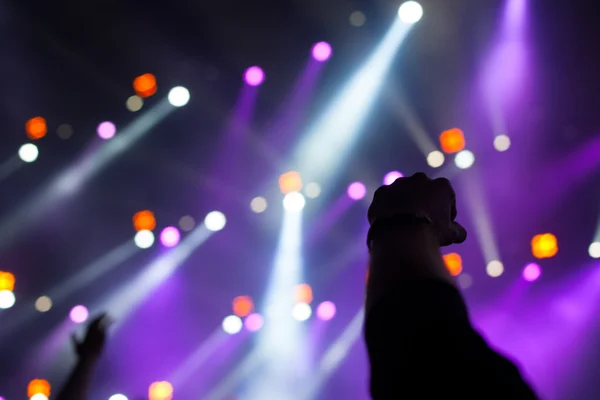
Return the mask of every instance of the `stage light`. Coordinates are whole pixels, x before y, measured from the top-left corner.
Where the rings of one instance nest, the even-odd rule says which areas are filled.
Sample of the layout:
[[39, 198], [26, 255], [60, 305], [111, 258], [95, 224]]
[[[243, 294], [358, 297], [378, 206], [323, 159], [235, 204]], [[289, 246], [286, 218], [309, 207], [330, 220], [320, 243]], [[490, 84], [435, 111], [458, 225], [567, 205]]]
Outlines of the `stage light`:
[[0, 291], [5, 290], [13, 291], [14, 290], [15, 282], [15, 277], [12, 273], [8, 272], [4, 272], [0, 271]]
[[588, 250], [589, 254], [592, 258], [600, 258], [600, 242], [594, 242], [592, 243], [591, 243]]
[[181, 236], [179, 231], [176, 227], [170, 226], [165, 228], [161, 231], [160, 238], [161, 243], [166, 247], [173, 247], [179, 243]]
[[72, 322], [77, 323], [82, 323], [86, 321], [88, 319], [89, 313], [86, 307], [82, 305], [78, 305], [74, 307], [73, 307], [70, 312], [70, 318]]
[[49, 400], [49, 398], [43, 394], [39, 393], [38, 393], [34, 395], [29, 399], [32, 400]]
[[47, 296], [41, 296], [36, 300], [35, 305], [36, 310], [40, 312], [46, 312], [50, 310], [52, 306], [52, 302], [50, 298]]
[[538, 264], [534, 263], [530, 263], [525, 266], [522, 273], [524, 279], [531, 282], [536, 280], [540, 277], [542, 272], [541, 268]]
[[495, 137], [493, 142], [494, 146], [495, 149], [500, 152], [503, 152], [509, 149], [511, 142], [510, 138], [506, 135], [502, 134]]
[[502, 275], [504, 271], [504, 267], [502, 263], [501, 262], [497, 260], [492, 260], [494, 261], [491, 261], [487, 264], [486, 269], [487, 274], [491, 277], [498, 277]]
[[106, 121], [98, 125], [97, 129], [97, 133], [100, 138], [106, 140], [111, 139], [116, 133], [116, 127], [112, 122]]
[[294, 192], [299, 192], [303, 186], [301, 177], [299, 173], [295, 171], [290, 171], [285, 173], [280, 176], [278, 181], [281, 193], [284, 194], [288, 194]]
[[251, 332], [255, 332], [259, 331], [262, 327], [264, 323], [264, 319], [261, 315], [257, 313], [254, 313], [247, 316], [244, 322], [244, 324], [247, 330]]
[[212, 211], [205, 216], [204, 223], [208, 230], [215, 232], [222, 230], [226, 224], [226, 218], [224, 214], [218, 211]]
[[383, 183], [385, 185], [390, 185], [394, 182], [399, 178], [403, 177], [403, 174], [398, 171], [391, 171], [384, 176]]
[[253, 66], [248, 68], [245, 72], [244, 77], [246, 83], [251, 86], [258, 86], [264, 81], [265, 75], [263, 71], [260, 67], [256, 66]]
[[126, 107], [129, 111], [134, 112], [136, 112], [140, 110], [143, 106], [143, 99], [140, 97], [136, 95], [131, 95], [126, 101]]
[[298, 303], [293, 307], [292, 314], [293, 318], [299, 321], [305, 321], [309, 319], [312, 314], [312, 310], [309, 304], [303, 303]]
[[146, 249], [150, 248], [154, 244], [155, 238], [154, 234], [152, 231], [146, 230], [140, 230], [142, 231], [138, 231], [134, 237], [134, 242], [136, 246], [142, 249]]
[[349, 21], [352, 26], [356, 27], [360, 27], [364, 25], [366, 21], [366, 17], [364, 13], [360, 11], [356, 11], [352, 12], [349, 18]]
[[449, 272], [450, 272], [452, 276], [457, 276], [461, 273], [463, 268], [462, 263], [462, 259], [460, 255], [456, 253], [448, 253], [450, 254], [443, 255], [443, 259]]
[[73, 134], [73, 128], [71, 125], [67, 124], [61, 124], [57, 129], [57, 134], [61, 139], [65, 140], [70, 138]]
[[456, 155], [454, 160], [457, 167], [461, 169], [467, 169], [471, 167], [475, 161], [475, 159], [474, 155], [471, 151], [467, 150], [463, 150], [459, 152]]
[[304, 191], [305, 195], [309, 198], [313, 199], [318, 197], [321, 193], [321, 189], [320, 185], [314, 182], [310, 182], [305, 186]]
[[443, 153], [437, 150], [434, 150], [427, 155], [427, 162], [430, 167], [435, 168], [442, 166], [445, 160]]
[[18, 154], [22, 161], [29, 163], [33, 162], [38, 158], [39, 152], [38, 147], [34, 144], [30, 143], [26, 143], [19, 148]]
[[38, 116], [30, 119], [26, 122], [25, 127], [26, 132], [28, 137], [33, 140], [37, 140], [43, 137], [47, 134], [47, 127], [46, 120], [42, 117]]
[[418, 22], [422, 18], [423, 12], [422, 6], [418, 2], [414, 1], [406, 1], [399, 7], [398, 12], [399, 18], [404, 22], [408, 24], [412, 24]]
[[249, 315], [254, 309], [254, 304], [252, 298], [249, 296], [238, 296], [233, 299], [232, 307], [234, 315], [241, 317], [245, 317]]
[[472, 286], [473, 280], [471, 276], [469, 274], [463, 273], [464, 274], [460, 274], [457, 278], [457, 282], [460, 288], [465, 289], [470, 288], [468, 287]]
[[298, 192], [294, 192], [288, 194], [284, 196], [283, 203], [284, 209], [289, 212], [300, 212], [304, 207], [306, 202], [304, 196]]
[[155, 94], [157, 90], [157, 84], [156, 79], [154, 75], [149, 73], [144, 74], [139, 76], [134, 79], [133, 83], [133, 87], [137, 95], [141, 98], [149, 97]]
[[294, 291], [294, 300], [299, 303], [303, 303], [310, 304], [313, 299], [313, 294], [312, 289], [309, 284], [299, 284], [295, 286]]
[[133, 226], [136, 231], [147, 230], [151, 231], [155, 229], [156, 225], [156, 220], [154, 215], [151, 211], [147, 210], [143, 210], [136, 213], [133, 217]]
[[540, 234], [534, 236], [531, 242], [532, 252], [535, 258], [541, 259], [546, 258], [550, 258], [557, 254], [558, 248], [557, 240], [556, 236], [550, 233]]
[[108, 399], [111, 400], [128, 400], [128, 399], [125, 395], [121, 394], [114, 394]]
[[360, 182], [353, 182], [348, 186], [347, 191], [347, 195], [353, 200], [360, 200], [364, 198], [366, 194], [366, 188], [364, 184]]
[[222, 323], [222, 327], [225, 332], [231, 335], [239, 333], [241, 331], [243, 324], [242, 320], [237, 316], [233, 315], [228, 315], [230, 316], [225, 317]]
[[317, 308], [317, 317], [322, 320], [325, 321], [331, 320], [335, 315], [336, 313], [336, 307], [334, 303], [330, 301], [323, 301]]
[[463, 132], [458, 128], [452, 128], [441, 133], [439, 138], [441, 147], [444, 152], [450, 154], [456, 153], [464, 149], [465, 145], [465, 141]]
[[251, 210], [256, 213], [261, 213], [265, 211], [267, 207], [267, 202], [265, 198], [263, 197], [256, 197], [251, 201], [250, 206]]
[[171, 400], [173, 397], [173, 388], [172, 384], [166, 381], [160, 382], [155, 382], [150, 385], [149, 390], [149, 400]]
[[188, 103], [190, 99], [190, 95], [189, 90], [182, 86], [176, 86], [169, 91], [168, 96], [168, 100], [171, 105], [175, 107], [180, 107], [184, 106]]
[[324, 62], [330, 58], [332, 53], [332, 49], [330, 45], [326, 42], [318, 42], [313, 46], [312, 51], [312, 55], [315, 60], [320, 62]]
[[13, 292], [9, 290], [4, 290], [0, 291], [0, 309], [8, 309], [12, 307], [15, 304], [16, 300], [15, 296]]
[[181, 217], [179, 221], [179, 226], [182, 231], [187, 232], [188, 232], [195, 228], [196, 222], [192, 216], [187, 215], [182, 217]]
[[47, 380], [43, 379], [34, 379], [29, 382], [27, 389], [27, 394], [30, 399], [39, 394], [44, 396], [46, 398], [50, 397], [51, 391], [51, 385]]

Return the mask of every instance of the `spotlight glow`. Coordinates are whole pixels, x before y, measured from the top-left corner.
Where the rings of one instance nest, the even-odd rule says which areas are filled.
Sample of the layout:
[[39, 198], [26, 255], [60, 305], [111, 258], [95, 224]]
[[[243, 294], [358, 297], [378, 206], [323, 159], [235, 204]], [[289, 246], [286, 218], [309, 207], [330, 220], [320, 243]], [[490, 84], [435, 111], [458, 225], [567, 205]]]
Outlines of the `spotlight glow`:
[[406, 1], [399, 7], [398, 12], [400, 19], [404, 22], [408, 24], [412, 24], [417, 22], [421, 19], [423, 15], [423, 11], [422, 7], [418, 2], [414, 1]]
[[360, 200], [364, 198], [366, 194], [366, 188], [364, 184], [360, 182], [353, 182], [348, 186], [347, 191], [347, 195], [353, 200]]
[[471, 167], [475, 161], [475, 159], [474, 155], [471, 151], [467, 150], [463, 150], [459, 152], [458, 152], [455, 157], [455, 163], [458, 168], [463, 169], [467, 169]]
[[496, 150], [500, 152], [503, 152], [509, 149], [511, 144], [511, 140], [510, 139], [507, 135], [502, 134], [497, 136], [496, 136], [493, 143]]
[[427, 155], [427, 162], [430, 167], [435, 168], [442, 166], [445, 160], [444, 154], [440, 151], [436, 150], [434, 150]]
[[317, 198], [320, 194], [321, 193], [321, 189], [320, 185], [314, 182], [310, 182], [305, 186], [304, 191], [305, 195], [309, 198], [314, 199], [312, 198]]
[[590, 245], [588, 250], [590, 257], [595, 258], [600, 258], [600, 242], [594, 242], [591, 244]]
[[317, 308], [317, 317], [322, 320], [325, 321], [331, 320], [335, 315], [336, 313], [336, 307], [334, 303], [330, 301], [323, 301]]
[[47, 296], [41, 296], [36, 300], [35, 305], [36, 310], [40, 312], [46, 312], [50, 310], [52, 306], [52, 302], [50, 298]]
[[242, 321], [239, 317], [234, 315], [230, 315], [230, 316], [225, 317], [222, 323], [222, 327], [225, 332], [231, 335], [236, 334], [240, 332], [243, 326], [243, 322]]
[[0, 309], [8, 309], [12, 307], [15, 304], [16, 300], [15, 296], [13, 292], [9, 290], [4, 290], [0, 291]]
[[188, 103], [190, 99], [190, 95], [189, 90], [182, 86], [176, 86], [170, 90], [168, 96], [168, 100], [171, 105], [175, 107], [180, 107], [184, 106]]
[[35, 144], [29, 143], [28, 143], [21, 146], [18, 152], [18, 154], [22, 161], [29, 163], [33, 162], [38, 158], [39, 152], [38, 148]]
[[251, 66], [253, 67], [250, 67], [245, 71], [244, 78], [247, 84], [251, 86], [258, 86], [264, 81], [265, 75], [263, 71], [260, 67], [256, 66]]
[[312, 51], [312, 55], [315, 60], [320, 62], [324, 62], [330, 58], [332, 53], [332, 49], [330, 45], [326, 42], [318, 42], [313, 46]]
[[248, 331], [253, 332], [259, 331], [262, 327], [264, 323], [264, 319], [261, 315], [257, 313], [254, 313], [247, 316], [244, 322], [245, 327]]
[[503, 263], [497, 260], [493, 260], [488, 263], [486, 267], [486, 271], [489, 276], [494, 278], [502, 275], [504, 271], [504, 268]]
[[536, 280], [540, 277], [542, 272], [541, 268], [538, 264], [534, 263], [530, 263], [525, 266], [522, 273], [524, 279], [531, 282]]
[[172, 247], [176, 246], [179, 242], [181, 236], [179, 231], [176, 227], [170, 226], [163, 229], [160, 235], [160, 240], [164, 247]]
[[137, 247], [138, 247], [142, 249], [146, 249], [150, 248], [154, 244], [155, 238], [154, 234], [152, 231], [146, 230], [139, 230], [134, 237], [134, 241]]
[[385, 185], [390, 185], [393, 183], [399, 178], [403, 177], [403, 174], [398, 171], [391, 171], [384, 176], [383, 183]]
[[305, 207], [306, 201], [302, 194], [297, 192], [293, 192], [288, 194], [284, 196], [283, 202], [284, 210], [291, 212], [300, 212]]
[[261, 213], [265, 211], [267, 207], [267, 202], [265, 198], [263, 197], [256, 197], [251, 201], [250, 206], [251, 210], [256, 213]]
[[128, 399], [125, 395], [121, 394], [114, 394], [108, 399], [111, 400], [128, 400]]
[[116, 127], [112, 122], [106, 121], [101, 123], [100, 123], [97, 128], [97, 132], [98, 136], [102, 139], [107, 140], [111, 139], [116, 133]]
[[293, 318], [299, 321], [305, 321], [309, 319], [311, 317], [312, 313], [312, 309], [309, 304], [303, 303], [297, 303], [294, 307], [292, 311], [292, 314]]
[[71, 310], [69, 315], [72, 322], [77, 323], [82, 323], [86, 321], [88, 319], [89, 313], [86, 307], [82, 305], [78, 305], [74, 307]]
[[218, 211], [212, 211], [207, 214], [204, 220], [204, 223], [207, 229], [213, 232], [216, 232], [221, 230], [225, 227], [226, 223], [226, 218], [224, 214]]

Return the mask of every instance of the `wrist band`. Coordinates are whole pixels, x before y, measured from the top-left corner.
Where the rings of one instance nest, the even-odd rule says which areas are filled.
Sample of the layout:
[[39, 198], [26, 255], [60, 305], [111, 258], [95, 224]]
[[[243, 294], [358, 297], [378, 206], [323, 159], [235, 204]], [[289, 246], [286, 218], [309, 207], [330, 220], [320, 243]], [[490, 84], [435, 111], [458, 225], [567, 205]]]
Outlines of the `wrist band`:
[[374, 219], [369, 229], [367, 236], [367, 247], [371, 251], [372, 243], [376, 236], [385, 233], [391, 229], [395, 229], [402, 226], [412, 226], [425, 223], [426, 224], [431, 224], [432, 220], [428, 217], [411, 214], [396, 214], [391, 216], [377, 219]]

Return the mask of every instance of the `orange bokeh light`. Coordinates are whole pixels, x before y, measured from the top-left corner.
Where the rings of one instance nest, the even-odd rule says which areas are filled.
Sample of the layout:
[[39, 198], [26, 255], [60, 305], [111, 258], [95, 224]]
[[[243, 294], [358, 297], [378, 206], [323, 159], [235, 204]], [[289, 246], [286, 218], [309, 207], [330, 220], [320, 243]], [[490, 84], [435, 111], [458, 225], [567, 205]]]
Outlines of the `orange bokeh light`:
[[240, 317], [247, 317], [254, 309], [253, 299], [249, 296], [239, 296], [233, 299], [233, 313]]
[[539, 259], [546, 258], [550, 258], [557, 254], [558, 250], [558, 245], [556, 236], [550, 233], [543, 234], [539, 234], [534, 236], [531, 242], [532, 252], [534, 256]]
[[47, 127], [46, 120], [42, 117], [38, 116], [30, 119], [26, 122], [25, 127], [26, 132], [28, 137], [34, 140], [39, 139], [43, 137], [47, 134]]
[[47, 380], [43, 379], [33, 379], [28, 385], [27, 391], [29, 399], [30, 398], [37, 394], [41, 394], [48, 398], [50, 397], [51, 389], [51, 385]]
[[156, 220], [154, 215], [151, 211], [147, 210], [142, 211], [138, 212], [134, 215], [133, 220], [133, 224], [136, 231], [147, 230], [153, 230], [156, 226]]
[[312, 288], [307, 284], [300, 284], [295, 287], [294, 297], [295, 301], [301, 303], [309, 304], [311, 303], [313, 299], [313, 295]]
[[149, 73], [146, 73], [135, 78], [133, 82], [133, 87], [135, 91], [138, 96], [144, 98], [149, 97], [155, 94], [157, 90], [157, 86], [156, 79], [154, 75]]
[[149, 390], [149, 400], [171, 400], [173, 396], [173, 386], [169, 382], [165, 381], [155, 382], [150, 385]]
[[15, 282], [15, 278], [13, 274], [9, 272], [4, 272], [0, 271], [0, 291], [5, 290], [13, 291], [14, 290]]
[[302, 188], [302, 181], [301, 177], [299, 173], [295, 171], [291, 171], [281, 175], [279, 178], [279, 183], [280, 189], [283, 194], [286, 194], [294, 192], [299, 192]]
[[460, 255], [456, 253], [450, 253], [443, 256], [444, 261], [448, 270], [452, 276], [458, 276], [462, 272], [463, 268], [462, 263], [462, 259]]
[[440, 142], [442, 150], [446, 153], [450, 154], [458, 152], [464, 149], [465, 145], [465, 140], [463, 132], [458, 128], [453, 128], [440, 133]]

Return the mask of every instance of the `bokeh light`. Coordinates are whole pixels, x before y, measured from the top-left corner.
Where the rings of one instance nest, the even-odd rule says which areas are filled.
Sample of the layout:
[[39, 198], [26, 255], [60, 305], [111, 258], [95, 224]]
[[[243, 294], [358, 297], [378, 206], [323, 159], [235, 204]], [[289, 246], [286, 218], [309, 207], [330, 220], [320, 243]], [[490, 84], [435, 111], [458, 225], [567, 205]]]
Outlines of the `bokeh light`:
[[498, 277], [502, 275], [504, 271], [504, 268], [503, 263], [497, 260], [492, 260], [487, 264], [486, 269], [487, 274], [491, 277]]
[[247, 69], [244, 74], [244, 78], [246, 83], [251, 86], [257, 86], [261, 84], [264, 80], [265, 76], [264, 71], [260, 67], [256, 66], [252, 66]]
[[32, 400], [49, 400], [49, 398], [43, 394], [42, 393], [38, 393], [34, 395], [29, 399]]
[[260, 330], [262, 327], [264, 323], [264, 319], [263, 318], [260, 314], [256, 313], [252, 313], [246, 317], [245, 322], [244, 320], [244, 325], [248, 331], [252, 332], [256, 332]]
[[180, 86], [176, 86], [169, 91], [168, 96], [168, 100], [171, 105], [175, 107], [183, 107], [189, 102], [190, 98], [190, 93], [186, 87]]
[[418, 22], [422, 18], [423, 12], [422, 6], [418, 2], [414, 1], [406, 1], [400, 6], [398, 10], [398, 14], [400, 18], [404, 23], [411, 24]]
[[473, 153], [471, 151], [467, 150], [463, 150], [459, 152], [456, 155], [454, 160], [457, 167], [461, 169], [467, 169], [471, 167], [474, 163], [475, 161], [475, 157]]
[[311, 317], [312, 313], [312, 309], [310, 305], [305, 303], [298, 303], [293, 306], [292, 314], [293, 318], [299, 321], [305, 321], [309, 319]]
[[181, 236], [179, 231], [176, 227], [172, 226], [168, 226], [162, 230], [160, 236], [160, 240], [163, 246], [168, 247], [174, 247], [179, 243]]
[[234, 315], [230, 315], [226, 317], [225, 317], [222, 323], [222, 327], [225, 332], [231, 335], [236, 334], [240, 332], [243, 326], [243, 322], [242, 321], [238, 316]]
[[288, 194], [294, 192], [299, 192], [302, 188], [302, 181], [301, 177], [299, 173], [295, 171], [290, 171], [285, 173], [280, 176], [278, 181], [281, 193], [284, 194]]
[[356, 11], [352, 12], [349, 17], [349, 21], [352, 26], [356, 27], [360, 27], [364, 25], [366, 21], [366, 17], [364, 13], [361, 11]]
[[101, 123], [100, 123], [97, 128], [97, 133], [100, 138], [106, 140], [111, 139], [116, 133], [116, 127], [112, 122], [106, 121]]
[[0, 309], [8, 309], [12, 307], [15, 303], [16, 302], [16, 298], [13, 292], [9, 290], [4, 290], [0, 291]]
[[151, 211], [147, 210], [143, 210], [136, 213], [133, 217], [133, 226], [136, 231], [147, 230], [151, 231], [155, 229], [156, 225], [156, 220], [154, 215]]
[[524, 279], [531, 282], [536, 280], [541, 276], [542, 270], [541, 272], [541, 267], [536, 263], [528, 263], [524, 268], [522, 274]]
[[473, 279], [470, 274], [465, 273], [461, 273], [457, 278], [457, 282], [460, 288], [465, 289], [471, 287], [473, 283]]
[[254, 311], [254, 304], [252, 298], [249, 296], [238, 296], [233, 299], [232, 305], [232, 309], [235, 316], [241, 317], [245, 317]]
[[146, 249], [151, 248], [155, 241], [155, 237], [153, 232], [148, 230], [140, 230], [142, 231], [138, 231], [134, 237], [134, 242], [136, 246], [142, 249]]
[[348, 186], [347, 191], [347, 195], [353, 200], [360, 200], [364, 198], [366, 194], [366, 187], [363, 183], [359, 182], [353, 182]]
[[441, 147], [444, 152], [448, 154], [456, 153], [464, 149], [465, 145], [465, 140], [463, 132], [458, 128], [452, 128], [441, 133], [439, 138]]
[[46, 398], [50, 397], [51, 391], [51, 385], [47, 380], [43, 379], [34, 379], [29, 382], [27, 389], [27, 394], [29, 398], [33, 398], [34, 395], [40, 394], [46, 397]]
[[52, 302], [50, 298], [47, 296], [41, 296], [36, 300], [35, 305], [35, 307], [37, 311], [42, 312], [46, 312], [50, 310], [52, 306]]
[[64, 140], [68, 139], [72, 136], [74, 132], [73, 127], [69, 124], [64, 123], [66, 124], [61, 124], [57, 129], [57, 134], [60, 138]]
[[110, 396], [109, 400], [128, 400], [128, 399], [125, 395], [121, 394], [115, 394], [111, 396]]
[[157, 90], [157, 83], [156, 78], [153, 74], [149, 73], [145, 73], [137, 77], [133, 81], [133, 87], [136, 93], [140, 98], [144, 98], [149, 97], [155, 94]]
[[318, 197], [321, 193], [321, 189], [320, 185], [314, 182], [310, 182], [305, 186], [304, 191], [306, 197], [313, 199]]
[[207, 214], [204, 220], [204, 224], [209, 231], [216, 232], [221, 230], [225, 227], [226, 223], [226, 217], [222, 212], [218, 211], [212, 211]]
[[403, 174], [398, 171], [391, 171], [386, 174], [383, 179], [383, 184], [386, 185], [390, 185], [393, 183], [399, 178], [403, 177]]
[[89, 313], [86, 307], [82, 305], [78, 305], [74, 307], [71, 310], [69, 315], [72, 322], [77, 323], [82, 323], [86, 321], [89, 315]]
[[435, 168], [442, 166], [445, 160], [444, 154], [440, 151], [436, 150], [434, 150], [427, 155], [427, 162], [430, 167]]
[[550, 233], [543, 234], [539, 234], [534, 236], [531, 241], [532, 253], [536, 258], [541, 259], [546, 258], [550, 258], [557, 254], [558, 250], [558, 245], [556, 236]]
[[37, 159], [39, 155], [39, 151], [37, 146], [34, 144], [30, 143], [26, 143], [21, 146], [18, 152], [18, 154], [22, 161], [29, 163], [33, 162]]
[[332, 52], [332, 49], [329, 43], [325, 42], [318, 42], [313, 46], [312, 51], [312, 55], [315, 60], [321, 62], [328, 60], [331, 56]]
[[306, 201], [302, 194], [297, 192], [293, 192], [288, 194], [284, 196], [283, 202], [284, 210], [291, 212], [300, 212], [305, 207]]
[[316, 312], [318, 318], [324, 321], [326, 321], [330, 320], [335, 316], [336, 312], [336, 307], [334, 303], [330, 301], [324, 301], [318, 305]]
[[459, 276], [463, 269], [462, 263], [462, 259], [460, 255], [456, 253], [451, 253], [443, 255], [443, 259], [448, 270], [452, 276]]
[[30, 119], [26, 122], [25, 127], [26, 133], [29, 138], [33, 140], [39, 139], [43, 137], [47, 134], [47, 127], [46, 120], [42, 117], [38, 116]]
[[149, 396], [149, 400], [171, 400], [173, 397], [173, 388], [172, 384], [166, 381], [162, 381], [160, 382], [155, 382], [150, 385], [148, 394]]
[[126, 107], [129, 111], [133, 112], [137, 112], [138, 111], [143, 107], [143, 99], [139, 96], [135, 95], [131, 95], [126, 101]]
[[8, 272], [4, 272], [0, 271], [0, 291], [5, 290], [13, 291], [14, 289], [16, 280], [14, 275], [12, 273]]
[[295, 285], [294, 292], [294, 300], [299, 303], [303, 303], [310, 304], [313, 299], [313, 292], [311, 286], [305, 283], [301, 284]]
[[267, 207], [267, 200], [263, 197], [258, 196], [260, 197], [256, 197], [251, 201], [250, 206], [251, 210], [256, 213], [261, 213], [265, 211]]
[[600, 242], [595, 242], [591, 243], [588, 249], [588, 250], [590, 257], [595, 258], [600, 258]]
[[179, 226], [182, 231], [187, 232], [191, 231], [196, 226], [196, 222], [194, 218], [188, 215], [181, 217], [179, 221]]
[[500, 152], [503, 152], [509, 149], [511, 144], [511, 140], [510, 139], [507, 135], [502, 134], [496, 136], [493, 143], [496, 150]]

